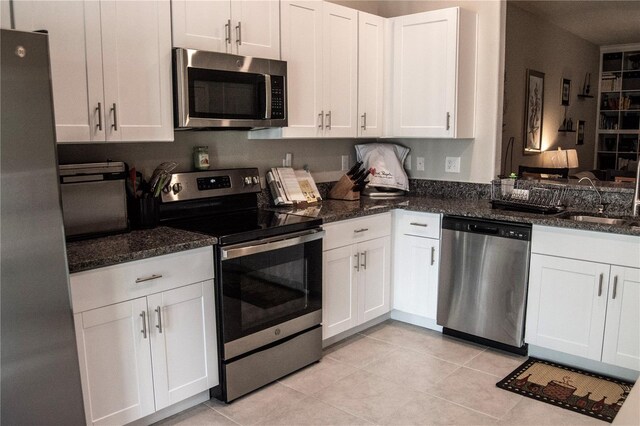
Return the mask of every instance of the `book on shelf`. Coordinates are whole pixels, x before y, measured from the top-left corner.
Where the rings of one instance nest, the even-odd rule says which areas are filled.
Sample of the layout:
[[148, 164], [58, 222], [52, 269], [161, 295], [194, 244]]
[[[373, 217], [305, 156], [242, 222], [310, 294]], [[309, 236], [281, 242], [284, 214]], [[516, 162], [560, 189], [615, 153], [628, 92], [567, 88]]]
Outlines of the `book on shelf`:
[[619, 91], [621, 87], [621, 80], [620, 76], [612, 73], [602, 73], [601, 80], [600, 91]]

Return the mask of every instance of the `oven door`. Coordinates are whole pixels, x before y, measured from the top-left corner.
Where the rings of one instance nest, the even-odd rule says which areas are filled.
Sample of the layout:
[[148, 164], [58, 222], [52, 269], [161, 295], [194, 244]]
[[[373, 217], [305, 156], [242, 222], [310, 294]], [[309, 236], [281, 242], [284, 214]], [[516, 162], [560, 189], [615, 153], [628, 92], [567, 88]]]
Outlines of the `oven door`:
[[324, 231], [316, 229], [267, 239], [256, 242], [220, 247], [220, 260], [218, 282], [221, 305], [222, 333], [224, 345], [224, 359], [228, 360], [268, 344], [296, 334], [321, 323], [322, 285], [322, 239]]

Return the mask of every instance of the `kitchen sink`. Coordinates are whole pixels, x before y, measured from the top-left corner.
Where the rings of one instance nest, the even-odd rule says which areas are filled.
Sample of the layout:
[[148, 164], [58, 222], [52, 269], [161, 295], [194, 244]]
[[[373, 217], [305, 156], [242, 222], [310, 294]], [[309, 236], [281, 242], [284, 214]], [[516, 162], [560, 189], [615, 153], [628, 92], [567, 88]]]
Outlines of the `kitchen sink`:
[[572, 220], [586, 222], [598, 223], [602, 224], [623, 225], [628, 221], [625, 219], [613, 218], [601, 217], [585, 215], [571, 215], [565, 218]]
[[582, 222], [599, 223], [597, 224], [616, 225], [640, 226], [640, 224], [637, 220], [633, 219], [621, 218], [607, 217], [588, 214], [582, 213], [565, 213], [559, 216], [560, 218]]

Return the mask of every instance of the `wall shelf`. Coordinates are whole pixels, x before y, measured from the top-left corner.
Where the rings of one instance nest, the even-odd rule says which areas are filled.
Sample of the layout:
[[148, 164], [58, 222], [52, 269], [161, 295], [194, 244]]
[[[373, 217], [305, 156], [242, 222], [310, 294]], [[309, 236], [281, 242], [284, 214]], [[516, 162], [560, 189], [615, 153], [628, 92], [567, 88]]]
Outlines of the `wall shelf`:
[[584, 98], [582, 99], [589, 98], [594, 98], [594, 96], [585, 94], [577, 94], [578, 98]]

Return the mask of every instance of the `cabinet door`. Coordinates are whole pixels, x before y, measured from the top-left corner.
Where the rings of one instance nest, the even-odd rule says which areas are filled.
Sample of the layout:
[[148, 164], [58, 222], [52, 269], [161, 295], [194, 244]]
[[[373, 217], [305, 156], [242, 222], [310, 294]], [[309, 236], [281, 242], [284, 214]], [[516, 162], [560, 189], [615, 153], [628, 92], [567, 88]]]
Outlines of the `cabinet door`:
[[380, 238], [360, 243], [357, 246], [360, 261], [358, 279], [358, 303], [359, 319], [358, 323], [363, 323], [389, 312], [390, 308], [390, 237], [386, 237]]
[[100, 27], [100, 18], [99, 3], [92, 1], [25, 1], [13, 1], [14, 16], [16, 29], [27, 31], [47, 30], [49, 37], [52, 86], [55, 113], [57, 142], [76, 142], [105, 141], [104, 110], [102, 68], [102, 58], [100, 34], [96, 29]]
[[152, 351], [156, 406], [159, 410], [217, 385], [218, 381], [217, 356], [214, 310], [214, 299], [213, 280], [202, 282], [148, 296], [150, 323], [151, 347]]
[[525, 341], [531, 344], [599, 361], [601, 357], [608, 289], [609, 265], [577, 260], [541, 255], [532, 253], [530, 266], [529, 291], [526, 322]]
[[402, 235], [398, 237], [398, 245], [395, 250], [395, 270], [393, 308], [397, 310], [431, 319], [436, 320], [437, 308], [438, 275], [439, 263], [439, 240], [409, 235]]
[[239, 55], [266, 58], [280, 60], [280, 3], [276, 0], [231, 0], [231, 19], [233, 34], [232, 38], [233, 52]]
[[153, 382], [152, 373], [146, 298], [141, 298], [77, 314], [74, 317], [81, 375], [84, 404], [87, 423], [96, 424], [125, 424], [150, 414], [154, 412]]
[[358, 11], [358, 121], [357, 125], [359, 137], [378, 137], [382, 135], [383, 112], [383, 65], [384, 43], [384, 25], [385, 19], [381, 17]]
[[458, 8], [450, 8], [400, 17], [394, 20], [394, 51], [392, 124], [394, 136], [421, 137], [452, 137], [455, 114], [457, 48]]
[[107, 141], [173, 141], [171, 67], [171, 36], [170, 5], [169, 1], [121, 1], [105, 0], [100, 2], [104, 76], [104, 88], [106, 108]]
[[281, 1], [281, 27], [282, 59], [287, 61], [288, 69], [287, 81], [288, 99], [288, 127], [283, 129], [283, 137], [319, 137], [323, 135], [324, 114], [322, 107], [322, 11], [323, 2], [319, 1]]
[[325, 251], [323, 256], [323, 339], [329, 338], [358, 325], [357, 286], [355, 272], [357, 257], [352, 245]]
[[222, 1], [172, 0], [171, 5], [173, 46], [178, 47], [203, 50], [217, 52], [230, 53], [232, 41], [230, 15], [231, 17], [230, 1], [226, 0]]
[[325, 2], [323, 6], [323, 81], [322, 92], [324, 116], [324, 137], [357, 137], [357, 87], [358, 59], [357, 48], [358, 14], [356, 10], [331, 3]]
[[610, 279], [606, 321], [602, 357], [602, 361], [608, 363], [635, 370], [640, 370], [640, 269], [612, 266]]

